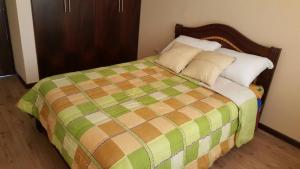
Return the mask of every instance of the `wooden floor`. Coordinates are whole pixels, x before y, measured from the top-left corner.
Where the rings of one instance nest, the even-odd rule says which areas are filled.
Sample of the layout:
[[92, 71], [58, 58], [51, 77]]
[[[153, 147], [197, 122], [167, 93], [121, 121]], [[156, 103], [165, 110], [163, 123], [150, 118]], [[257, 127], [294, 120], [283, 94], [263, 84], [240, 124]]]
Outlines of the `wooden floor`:
[[[20, 82], [16, 77], [10, 77], [5, 79], [0, 79], [0, 169], [68, 169], [68, 167], [64, 161], [52, 145], [48, 142], [46, 135], [40, 133], [35, 129], [34, 120], [24, 113], [20, 112], [15, 106], [18, 100], [26, 91]], [[253, 141], [239, 149], [234, 149], [228, 154], [217, 161], [211, 169], [300, 169], [300, 150], [260, 130], [258, 130]]]

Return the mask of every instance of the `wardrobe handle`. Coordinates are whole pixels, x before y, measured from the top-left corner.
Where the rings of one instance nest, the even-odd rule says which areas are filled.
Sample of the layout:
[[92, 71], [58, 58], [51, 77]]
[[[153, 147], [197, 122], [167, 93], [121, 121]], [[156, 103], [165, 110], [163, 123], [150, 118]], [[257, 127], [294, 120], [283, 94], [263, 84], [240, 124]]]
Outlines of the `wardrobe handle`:
[[67, 10], [66, 0], [64, 0], [64, 11], [66, 14]]
[[70, 14], [72, 10], [71, 9], [71, 0], [69, 0], [69, 4], [68, 2], [69, 8], [69, 12]]
[[121, 6], [122, 9], [121, 11], [123, 14], [124, 10], [124, 0], [120, 0], [123, 2], [121, 4], [122, 8]]
[[118, 0], [118, 12], [121, 13], [121, 0]]

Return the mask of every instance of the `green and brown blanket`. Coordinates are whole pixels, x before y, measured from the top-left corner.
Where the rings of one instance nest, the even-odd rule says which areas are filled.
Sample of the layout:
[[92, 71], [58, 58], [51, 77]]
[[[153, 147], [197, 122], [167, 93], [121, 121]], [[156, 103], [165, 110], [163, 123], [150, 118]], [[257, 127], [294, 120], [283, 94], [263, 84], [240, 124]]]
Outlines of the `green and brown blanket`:
[[234, 146], [239, 124], [239, 107], [227, 98], [180, 76], [171, 73], [155, 65], [152, 61], [154, 57], [150, 57], [143, 60], [78, 72], [69, 73], [46, 78], [37, 83], [18, 103], [18, 107], [38, 119], [46, 130], [50, 140], [56, 147], [72, 169], [109, 169], [148, 169], [155, 168], [164, 169], [195, 168], [208, 168], [218, 157], [227, 152]]

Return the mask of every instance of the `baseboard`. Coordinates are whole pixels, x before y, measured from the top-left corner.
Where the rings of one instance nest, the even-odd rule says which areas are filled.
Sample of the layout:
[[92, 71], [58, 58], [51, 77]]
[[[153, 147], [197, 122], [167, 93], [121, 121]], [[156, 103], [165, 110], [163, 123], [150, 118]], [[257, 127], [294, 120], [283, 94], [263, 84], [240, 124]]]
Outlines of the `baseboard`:
[[288, 143], [298, 148], [300, 148], [300, 142], [283, 134], [265, 125], [261, 123], [259, 123], [258, 126], [259, 128], [268, 133]]
[[29, 89], [33, 87], [36, 83], [27, 84], [22, 78], [23, 77], [19, 77], [21, 76], [17, 74], [17, 76], [21, 82], [23, 86], [27, 89]]

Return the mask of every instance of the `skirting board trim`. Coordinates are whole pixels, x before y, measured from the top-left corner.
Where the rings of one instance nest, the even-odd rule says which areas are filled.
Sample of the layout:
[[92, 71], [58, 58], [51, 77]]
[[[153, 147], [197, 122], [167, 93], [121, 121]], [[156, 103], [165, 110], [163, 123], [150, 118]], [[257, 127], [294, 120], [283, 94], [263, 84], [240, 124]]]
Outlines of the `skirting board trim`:
[[265, 125], [261, 123], [259, 123], [258, 126], [259, 128], [268, 133], [288, 143], [300, 149], [300, 142], [283, 134]]

